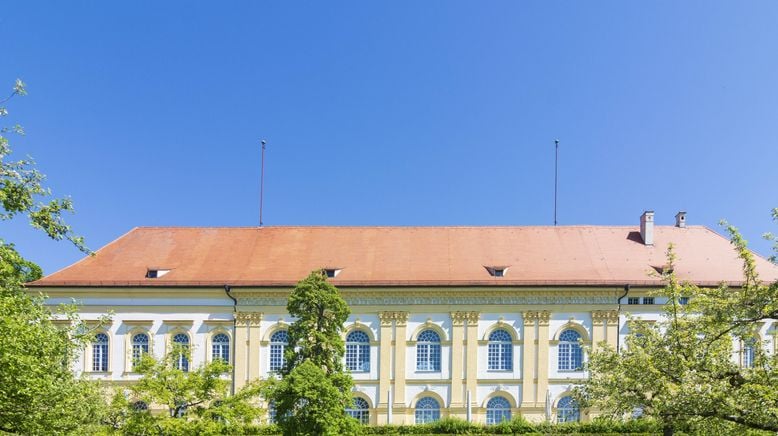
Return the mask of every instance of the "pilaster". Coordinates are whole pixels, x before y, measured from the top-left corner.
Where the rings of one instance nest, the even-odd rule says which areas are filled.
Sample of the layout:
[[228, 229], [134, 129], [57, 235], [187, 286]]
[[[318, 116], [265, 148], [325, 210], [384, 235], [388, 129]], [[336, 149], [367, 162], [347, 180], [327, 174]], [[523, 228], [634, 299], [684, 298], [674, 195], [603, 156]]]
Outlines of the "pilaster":
[[545, 399], [548, 386], [549, 360], [548, 361], [549, 351], [549, 337], [550, 311], [538, 311], [538, 355], [537, 378], [537, 389], [535, 399], [535, 405], [538, 407], [545, 404]]
[[618, 337], [619, 315], [618, 310], [610, 310], [605, 312], [606, 338], [606, 343], [615, 349], [617, 347]]
[[[395, 357], [394, 380], [394, 396], [393, 394], [394, 409], [404, 410], [406, 403], [405, 391], [406, 375], [406, 333], [407, 323], [409, 312], [394, 312], [395, 326]], [[405, 415], [398, 413], [395, 416], [395, 423], [404, 424]]]
[[521, 407], [524, 408], [534, 407], [536, 399], [535, 395], [536, 357], [537, 339], [536, 332], [536, 325], [538, 314], [535, 310], [522, 313], [523, 323], [523, 333], [524, 337], [522, 351], [522, 386]]
[[234, 373], [235, 378], [234, 382], [236, 391], [245, 385], [249, 376], [248, 360], [249, 362], [249, 326], [251, 317], [251, 313], [245, 312], [238, 312], [234, 314], [236, 323], [235, 328], [235, 352]]
[[606, 317], [606, 311], [597, 310], [592, 312], [592, 351], [598, 351], [599, 343], [606, 340], [605, 331]]
[[380, 334], [379, 339], [380, 343], [379, 356], [379, 378], [378, 407], [386, 411], [385, 415], [377, 417], [377, 424], [388, 424], [388, 407], [391, 371], [391, 361], [392, 351], [391, 349], [394, 312], [379, 312], [378, 314], [380, 321]]
[[451, 338], [451, 367], [450, 408], [460, 408], [463, 404], [463, 368], [464, 358], [463, 354], [464, 348], [464, 328], [467, 317], [467, 312], [451, 312], [452, 329]]
[[247, 352], [248, 362], [248, 380], [258, 379], [260, 376], [260, 367], [259, 369], [260, 358], [259, 354], [261, 337], [260, 326], [263, 314], [259, 312], [254, 312], [252, 313], [247, 313], [248, 317], [248, 348]]
[[[470, 401], [473, 408], [477, 407], [478, 401], [477, 397], [478, 353], [478, 321], [480, 317], [480, 313], [476, 312], [468, 312], [466, 329], [467, 341], [466, 368], [465, 366], [466, 380], [466, 391], [470, 391]], [[466, 393], [464, 398], [467, 398]]]

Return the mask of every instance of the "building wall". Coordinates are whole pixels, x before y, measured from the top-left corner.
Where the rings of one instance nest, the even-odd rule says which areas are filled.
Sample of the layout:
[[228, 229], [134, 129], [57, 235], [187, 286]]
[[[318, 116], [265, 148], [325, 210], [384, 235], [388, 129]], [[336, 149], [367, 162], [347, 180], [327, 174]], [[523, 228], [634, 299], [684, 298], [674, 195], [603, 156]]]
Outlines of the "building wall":
[[[573, 382], [587, 376], [583, 371], [559, 371], [558, 366], [559, 333], [569, 328], [578, 331], [588, 346], [604, 341], [613, 346], [624, 342], [628, 329], [627, 310], [647, 321], [659, 319], [660, 305], [620, 306], [616, 304], [619, 293], [612, 290], [561, 290], [512, 291], [518, 304], [494, 304], [493, 296], [484, 295], [480, 305], [478, 294], [465, 298], [453, 289], [448, 301], [445, 293], [435, 289], [437, 304], [408, 304], [408, 297], [395, 297], [396, 305], [388, 297], [381, 306], [362, 296], [362, 304], [344, 292], [353, 310], [345, 325], [345, 334], [355, 329], [365, 331], [370, 338], [370, 372], [354, 374], [355, 394], [369, 401], [371, 423], [388, 423], [390, 405], [388, 399], [391, 391], [391, 423], [410, 424], [414, 422], [414, 406], [419, 399], [429, 395], [440, 402], [442, 416], [470, 417], [477, 422], [484, 422], [489, 398], [499, 395], [510, 401], [513, 415], [520, 414], [532, 420], [546, 420], [550, 402], [552, 420], [557, 401], [571, 389]], [[151, 348], [155, 356], [164, 356], [175, 333], [188, 333], [193, 349], [191, 367], [200, 366], [211, 359], [211, 338], [219, 332], [229, 335], [235, 370], [235, 384], [239, 388], [249, 380], [271, 376], [269, 369], [270, 336], [276, 331], [287, 328], [293, 320], [285, 311], [285, 300], [274, 291], [233, 292], [238, 300], [237, 308], [222, 290], [74, 289], [52, 288], [48, 303], [54, 305], [75, 299], [81, 306], [82, 319], [95, 321], [112, 311], [112, 320], [105, 330], [109, 337], [109, 371], [92, 372], [90, 349], [76, 364], [75, 371], [119, 385], [131, 382], [139, 377], [131, 369], [130, 340], [135, 332], [147, 332], [151, 337]], [[419, 332], [429, 328], [439, 333], [441, 340], [441, 371], [416, 371], [416, 342]], [[507, 371], [491, 371], [487, 367], [488, 335], [497, 328], [506, 330], [512, 335], [513, 367]], [[760, 332], [764, 346], [772, 349], [774, 327], [768, 322]]]

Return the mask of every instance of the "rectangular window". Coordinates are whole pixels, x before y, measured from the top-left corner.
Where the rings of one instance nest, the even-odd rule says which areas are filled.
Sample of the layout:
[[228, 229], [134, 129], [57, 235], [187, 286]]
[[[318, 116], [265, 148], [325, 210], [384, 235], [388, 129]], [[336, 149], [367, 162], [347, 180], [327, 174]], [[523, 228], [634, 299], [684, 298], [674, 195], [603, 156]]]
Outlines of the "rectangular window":
[[277, 371], [281, 369], [283, 365], [284, 360], [283, 356], [284, 352], [284, 345], [278, 344], [274, 344], [270, 346], [270, 356], [269, 371]]
[[654, 297], [644, 297], [643, 300], [643, 304], [647, 305], [651, 305], [655, 304]]
[[504, 343], [490, 343], [487, 350], [488, 356], [488, 370], [507, 371], [512, 370], [512, 345]]
[[630, 305], [634, 305], [639, 304], [640, 300], [638, 297], [629, 297], [628, 300], [628, 304]]
[[108, 344], [93, 344], [93, 366], [92, 370], [96, 372], [108, 372]]
[[679, 299], [679, 303], [682, 305], [684, 305], [688, 304], [689, 300], [689, 297], [680, 297]]
[[440, 345], [434, 344], [417, 344], [417, 371], [440, 371]]

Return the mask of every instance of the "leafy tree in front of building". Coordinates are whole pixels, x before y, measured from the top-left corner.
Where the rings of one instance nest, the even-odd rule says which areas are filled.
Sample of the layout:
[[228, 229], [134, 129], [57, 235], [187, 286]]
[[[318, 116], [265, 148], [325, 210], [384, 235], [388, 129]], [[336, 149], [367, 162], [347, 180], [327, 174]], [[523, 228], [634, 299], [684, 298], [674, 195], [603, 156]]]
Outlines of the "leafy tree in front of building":
[[[754, 257], [736, 228], [727, 224], [733, 246], [743, 265], [743, 286], [731, 288], [725, 284], [712, 288], [704, 288], [678, 281], [673, 270], [674, 256], [671, 246], [668, 251], [668, 265], [663, 276], [667, 286], [659, 293], [668, 298], [663, 319], [655, 323], [641, 322], [638, 318], [630, 321], [630, 333], [620, 351], [607, 347], [592, 354], [587, 366], [590, 377], [577, 391], [581, 402], [616, 417], [636, 414], [655, 418], [662, 423], [667, 435], [679, 430], [712, 434], [743, 434], [747, 431], [778, 432], [778, 356], [767, 351], [777, 337], [759, 337], [758, 331], [765, 323], [769, 325], [778, 319], [778, 283], [763, 283], [759, 278]], [[778, 209], [772, 213], [778, 221]]]
[[121, 391], [116, 392], [103, 421], [111, 432], [130, 435], [153, 434], [171, 435], [180, 434], [243, 434], [245, 428], [255, 422], [264, 411], [257, 406], [260, 393], [260, 382], [249, 383], [234, 395], [230, 394], [231, 382], [227, 376], [233, 367], [219, 358], [187, 372], [181, 362], [190, 360], [191, 351], [188, 347], [177, 345], [163, 359], [157, 359], [145, 353], [134, 365], [133, 370], [141, 375], [140, 379], [125, 392]]
[[285, 363], [280, 372], [281, 378], [268, 380], [265, 390], [265, 397], [274, 404], [276, 421], [285, 435], [334, 435], [355, 434], [361, 430], [357, 421], [346, 414], [345, 409], [351, 405], [353, 380], [344, 370], [342, 360], [346, 348], [340, 332], [350, 313], [349, 309], [336, 287], [328, 283], [324, 271], [315, 271], [298, 283], [288, 299], [287, 312], [296, 319], [289, 328], [289, 342], [285, 352]]
[[[29, 295], [23, 284], [42, 277], [42, 269], [19, 254], [12, 243], [0, 239], [0, 431], [15, 434], [49, 434], [90, 433], [98, 423], [102, 408], [102, 396], [97, 383], [73, 376], [72, 367], [84, 345], [92, 339], [93, 332], [77, 318], [74, 307], [61, 307], [56, 315], [63, 323], [51, 322], [54, 315], [44, 304], [43, 297]], [[82, 238], [75, 235], [70, 227], [64, 222], [62, 213], [72, 211], [72, 203], [67, 199], [52, 198], [50, 191], [43, 184], [44, 177], [29, 159], [13, 160], [9, 134], [24, 135], [24, 130], [18, 124], [8, 127], [0, 127], [0, 220], [7, 221], [19, 216], [26, 216], [30, 224], [55, 240], [69, 240], [79, 249], [88, 253]], [[10, 95], [0, 101], [0, 120], [10, 115], [5, 105], [11, 98], [26, 95], [25, 85], [18, 79]]]

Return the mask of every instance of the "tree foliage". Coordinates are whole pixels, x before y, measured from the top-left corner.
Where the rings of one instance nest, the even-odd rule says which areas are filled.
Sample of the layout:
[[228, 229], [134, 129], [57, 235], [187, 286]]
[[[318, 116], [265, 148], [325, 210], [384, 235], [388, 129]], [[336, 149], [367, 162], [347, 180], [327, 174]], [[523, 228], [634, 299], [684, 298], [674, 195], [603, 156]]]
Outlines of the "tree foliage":
[[352, 379], [343, 369], [342, 360], [345, 349], [341, 331], [350, 311], [337, 288], [327, 282], [323, 271], [314, 271], [306, 278], [299, 282], [289, 297], [286, 311], [296, 319], [289, 329], [289, 343], [285, 351], [285, 363], [280, 372], [281, 380], [270, 379], [265, 389], [265, 396], [275, 404], [277, 422], [286, 435], [324, 435], [355, 434], [358, 430], [358, 423], [346, 414], [345, 410], [352, 402]]
[[[753, 254], [747, 249], [746, 242], [735, 227], [725, 224], [735, 250], [743, 265], [743, 286], [733, 287], [722, 284], [718, 287], [704, 288], [678, 281], [671, 266], [663, 276], [666, 286], [659, 294], [668, 297], [661, 320], [655, 323], [642, 322], [636, 318], [629, 319], [630, 333], [621, 351], [606, 346], [592, 354], [587, 366], [590, 377], [577, 391], [583, 405], [594, 406], [606, 413], [621, 416], [637, 413], [661, 420], [668, 434], [678, 429], [716, 433], [741, 433], [748, 429], [778, 432], [778, 357], [766, 351], [765, 341], [771, 342], [775, 338], [758, 338], [757, 331], [762, 324], [778, 319], [778, 283], [764, 283], [759, 279]], [[753, 363], [744, 366], [742, 356], [750, 344], [753, 350]], [[668, 250], [668, 263], [672, 266], [675, 262], [672, 246]]]
[[[181, 354], [189, 358], [190, 351], [189, 347], [175, 346], [163, 359], [156, 359], [147, 354], [141, 357], [135, 364], [134, 370], [142, 375], [140, 380], [129, 388], [129, 392], [116, 392], [103, 422], [115, 432], [130, 435], [162, 434], [166, 435], [223, 434], [242, 434], [242, 429], [260, 416], [262, 409], [256, 406], [259, 398], [259, 382], [250, 383], [234, 395], [230, 395], [230, 380], [224, 376], [233, 369], [228, 363], [218, 359], [190, 371], [184, 371], [176, 365]], [[140, 403], [153, 408], [164, 407], [168, 413], [151, 413], [148, 407], [139, 407]]]
[[[22, 257], [11, 243], [0, 240], [0, 431], [19, 434], [54, 434], [87, 433], [97, 424], [102, 408], [102, 398], [97, 383], [74, 377], [72, 366], [85, 343], [92, 339], [93, 332], [79, 321], [72, 306], [59, 308], [57, 316], [66, 322], [58, 324], [52, 322], [53, 313], [43, 304], [43, 297], [30, 297], [23, 284], [41, 277], [42, 271], [38, 266]], [[31, 160], [9, 160], [11, 152], [8, 134], [24, 134], [22, 126], [0, 127], [0, 220], [9, 220], [20, 214], [27, 216], [32, 226], [43, 231], [54, 240], [68, 239], [83, 251], [87, 251], [82, 238], [76, 236], [62, 218], [63, 212], [72, 210], [72, 203], [66, 199], [51, 199], [49, 190], [42, 185], [44, 177], [35, 167]], [[0, 102], [0, 119], [9, 116], [5, 105], [12, 97], [26, 95], [23, 82], [17, 80], [12, 93]]]

